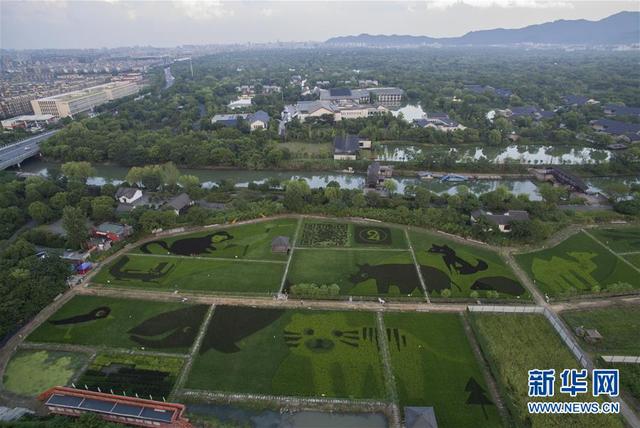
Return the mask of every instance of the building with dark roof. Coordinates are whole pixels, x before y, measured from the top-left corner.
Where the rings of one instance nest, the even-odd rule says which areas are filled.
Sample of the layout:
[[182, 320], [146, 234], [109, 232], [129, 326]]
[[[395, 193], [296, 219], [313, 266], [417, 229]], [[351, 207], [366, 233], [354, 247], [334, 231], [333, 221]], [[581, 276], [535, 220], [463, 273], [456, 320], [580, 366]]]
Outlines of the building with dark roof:
[[385, 87], [381, 88], [370, 88], [356, 89], [342, 88], [320, 89], [320, 101], [329, 101], [338, 104], [344, 103], [345, 104], [353, 103], [358, 104], [366, 104], [377, 103], [386, 106], [395, 106], [401, 104], [404, 93], [402, 89], [391, 87]]
[[134, 202], [142, 197], [142, 192], [140, 189], [129, 187], [121, 187], [117, 189], [115, 197], [120, 203], [130, 204]]
[[606, 104], [603, 108], [605, 115], [612, 116], [631, 116], [640, 117], [640, 107], [629, 107], [622, 105], [610, 104]]
[[425, 117], [418, 119], [414, 119], [413, 124], [416, 126], [424, 128], [433, 128], [443, 132], [449, 132], [457, 130], [463, 130], [467, 128], [456, 121], [450, 118], [448, 114], [441, 112], [429, 112], [425, 114]]
[[177, 215], [183, 213], [194, 203], [191, 198], [184, 192], [168, 200], [164, 206], [173, 210], [174, 210]]
[[156, 401], [116, 395], [59, 386], [51, 388], [39, 395], [38, 399], [44, 402], [44, 406], [52, 413], [74, 417], [78, 417], [87, 413], [97, 414], [103, 419], [110, 422], [143, 427], [154, 426], [164, 428], [192, 428], [188, 419], [184, 417], [185, 408], [183, 404], [161, 402]]
[[334, 160], [355, 160], [360, 149], [371, 149], [371, 141], [367, 139], [364, 139], [355, 135], [347, 135], [345, 136], [336, 136], [334, 139]]
[[611, 135], [614, 137], [630, 142], [640, 141], [640, 124], [624, 122], [610, 119], [601, 119], [597, 120], [590, 121], [591, 126], [595, 131]]
[[514, 221], [528, 221], [530, 218], [527, 211], [519, 210], [510, 210], [501, 214], [497, 214], [480, 209], [471, 212], [470, 218], [472, 223], [477, 223], [480, 219], [484, 219], [494, 225], [498, 226], [500, 232], [507, 233], [511, 231], [511, 223]]
[[562, 101], [565, 107], [577, 107], [587, 105], [597, 104], [600, 102], [593, 99], [585, 96], [577, 95], [573, 95], [569, 94], [562, 97]]
[[290, 250], [290, 241], [289, 237], [285, 236], [277, 236], [272, 240], [271, 245], [271, 251], [275, 253], [288, 253]]
[[236, 127], [240, 119], [246, 120], [249, 125], [251, 131], [254, 131], [258, 129], [267, 129], [270, 119], [269, 114], [262, 110], [260, 110], [254, 113], [236, 114], [218, 114], [213, 116], [210, 123], [231, 127]]
[[115, 242], [123, 239], [131, 234], [132, 230], [131, 226], [116, 223], [104, 222], [98, 226], [93, 230], [93, 234], [99, 237], [103, 237]]
[[393, 167], [388, 165], [381, 165], [378, 161], [374, 161], [368, 166], [367, 171], [366, 188], [371, 189], [376, 189], [380, 188], [386, 179], [392, 178], [393, 172]]

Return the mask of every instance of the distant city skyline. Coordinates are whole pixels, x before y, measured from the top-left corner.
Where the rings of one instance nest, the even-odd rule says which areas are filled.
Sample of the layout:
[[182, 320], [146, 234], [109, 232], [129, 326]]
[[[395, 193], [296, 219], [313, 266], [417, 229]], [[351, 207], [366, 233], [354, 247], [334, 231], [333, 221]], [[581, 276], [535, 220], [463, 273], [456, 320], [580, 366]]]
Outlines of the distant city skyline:
[[459, 36], [471, 31], [495, 28], [516, 28], [562, 19], [580, 19], [597, 20], [625, 10], [639, 11], [640, 3], [636, 1], [493, 0], [370, 1], [244, 1], [194, 0], [135, 1], [117, 0], [0, 0], [0, 47], [7, 49], [70, 48], [108, 48], [130, 46], [145, 46], [170, 47], [187, 44], [201, 45], [255, 42], [323, 41], [334, 36], [368, 33], [373, 34], [403, 34], [439, 37]]

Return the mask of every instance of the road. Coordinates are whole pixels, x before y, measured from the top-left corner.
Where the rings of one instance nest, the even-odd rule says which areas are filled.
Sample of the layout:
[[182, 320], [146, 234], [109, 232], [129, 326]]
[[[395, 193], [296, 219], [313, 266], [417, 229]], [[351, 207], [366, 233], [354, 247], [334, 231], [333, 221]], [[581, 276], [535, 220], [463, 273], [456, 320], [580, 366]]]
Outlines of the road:
[[37, 155], [40, 151], [39, 144], [59, 131], [60, 130], [52, 130], [3, 147], [0, 147], [0, 170], [3, 170], [9, 167], [20, 163], [30, 157]]

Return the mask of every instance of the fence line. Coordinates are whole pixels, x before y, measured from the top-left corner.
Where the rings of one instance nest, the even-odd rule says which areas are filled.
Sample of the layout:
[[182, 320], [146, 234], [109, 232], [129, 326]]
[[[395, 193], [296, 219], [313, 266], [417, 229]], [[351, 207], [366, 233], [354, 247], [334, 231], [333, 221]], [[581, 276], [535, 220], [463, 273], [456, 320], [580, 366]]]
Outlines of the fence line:
[[600, 357], [606, 362], [611, 363], [621, 363], [636, 364], [640, 364], [640, 356], [606, 356], [604, 355]]
[[537, 306], [525, 305], [521, 306], [495, 305], [471, 305], [466, 308], [471, 312], [476, 312], [499, 313], [543, 313], [544, 308]]

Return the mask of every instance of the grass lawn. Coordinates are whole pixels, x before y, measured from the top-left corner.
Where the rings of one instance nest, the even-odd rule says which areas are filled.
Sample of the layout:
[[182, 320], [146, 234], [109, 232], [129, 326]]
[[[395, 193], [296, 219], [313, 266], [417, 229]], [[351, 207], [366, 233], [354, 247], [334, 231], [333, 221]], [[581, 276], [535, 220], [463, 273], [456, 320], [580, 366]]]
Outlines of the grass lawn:
[[465, 427], [469, 426], [496, 427], [502, 426], [501, 419], [486, 387], [482, 373], [466, 337], [460, 315], [454, 314], [399, 313], [386, 313], [384, 319], [388, 334], [391, 360], [399, 394], [401, 409], [405, 406], [430, 406], [434, 408], [439, 427]]
[[132, 348], [140, 348], [183, 353], [188, 351], [196, 336], [207, 310], [207, 305], [187, 305], [180, 303], [159, 302], [91, 296], [75, 296], [44, 323], [28, 336], [27, 340], [33, 342], [62, 343], [97, 346]]
[[582, 326], [586, 329], [597, 329], [603, 337], [602, 341], [594, 344], [590, 344], [579, 338], [582, 345], [595, 354], [614, 355], [640, 355], [640, 305], [617, 305], [604, 308], [570, 311], [565, 311], [561, 313], [562, 318], [573, 328]]
[[597, 229], [590, 229], [589, 232], [615, 252], [631, 252], [636, 251], [640, 252], [640, 227], [623, 227], [625, 228]]
[[26, 396], [35, 396], [54, 386], [67, 385], [77, 371], [81, 369], [88, 358], [85, 354], [78, 353], [62, 352], [42, 350], [19, 350], [10, 361], [5, 371], [3, 382], [6, 389], [15, 393]]
[[285, 143], [279, 143], [279, 148], [288, 149], [291, 153], [293, 158], [331, 158], [332, 154], [332, 143], [315, 143], [293, 142], [287, 142]]
[[385, 398], [382, 365], [374, 337], [368, 335], [369, 329], [373, 330], [376, 324], [374, 314], [369, 312], [328, 312], [217, 306], [198, 355], [193, 364], [185, 387], [204, 390], [281, 395], [369, 398]]
[[589, 293], [598, 288], [605, 292], [608, 286], [618, 283], [627, 283], [636, 288], [640, 288], [640, 282], [637, 280], [639, 273], [603, 247], [583, 232], [579, 232], [554, 247], [535, 252], [516, 255], [516, 259], [521, 266], [535, 281], [538, 287], [544, 292], [551, 296], [565, 297], [582, 293]]
[[341, 295], [398, 296], [423, 296], [423, 291], [409, 251], [334, 250], [328, 249], [297, 249], [294, 254], [287, 278], [287, 285], [303, 283], [328, 284], [338, 284]]
[[94, 278], [94, 282], [105, 285], [113, 285], [137, 288], [172, 290], [183, 290], [213, 292], [260, 293], [277, 292], [285, 269], [285, 263], [201, 259], [182, 257], [156, 256], [129, 254], [121, 257], [102, 269]]
[[[494, 375], [502, 387], [508, 401], [511, 405], [510, 409], [518, 425], [547, 428], [562, 427], [606, 428], [622, 427], [623, 423], [618, 416], [610, 415], [529, 414], [526, 403], [530, 401], [591, 401], [595, 400], [589, 393], [572, 398], [569, 394], [559, 393], [560, 382], [559, 375], [564, 369], [579, 368], [578, 363], [544, 316], [527, 314], [505, 314], [471, 313], [471, 318], [484, 354], [490, 362]], [[528, 371], [532, 369], [556, 369], [555, 396], [548, 398], [528, 398]]]
[[[420, 265], [427, 290], [431, 297], [439, 297], [444, 290], [450, 290], [452, 297], [473, 297], [477, 293], [477, 297], [486, 297], [488, 293], [498, 292], [497, 297], [512, 298], [530, 298], [529, 294], [516, 278], [511, 270], [505, 263], [498, 254], [492, 251], [456, 242], [440, 236], [423, 232], [411, 231], [410, 237], [417, 260]], [[470, 294], [475, 291], [474, 295]]]
[[297, 219], [279, 219], [275, 220], [245, 225], [227, 227], [223, 229], [214, 229], [207, 231], [158, 239], [152, 243], [143, 245], [135, 249], [135, 253], [190, 256], [195, 255], [203, 257], [239, 258], [277, 260], [286, 260], [287, 254], [271, 253], [271, 241], [278, 236], [288, 236], [292, 241], [297, 225]]
[[112, 391], [116, 394], [131, 396], [137, 394], [143, 398], [148, 398], [150, 394], [156, 401], [168, 397], [184, 363], [182, 358], [173, 358], [144, 355], [134, 355], [115, 353], [104, 353], [97, 356], [79, 379], [78, 385], [82, 386], [86, 385], [93, 390], [101, 389], [104, 393]]
[[636, 254], [630, 254], [623, 256], [623, 257], [635, 266], [639, 268], [640, 268], [640, 253]]

